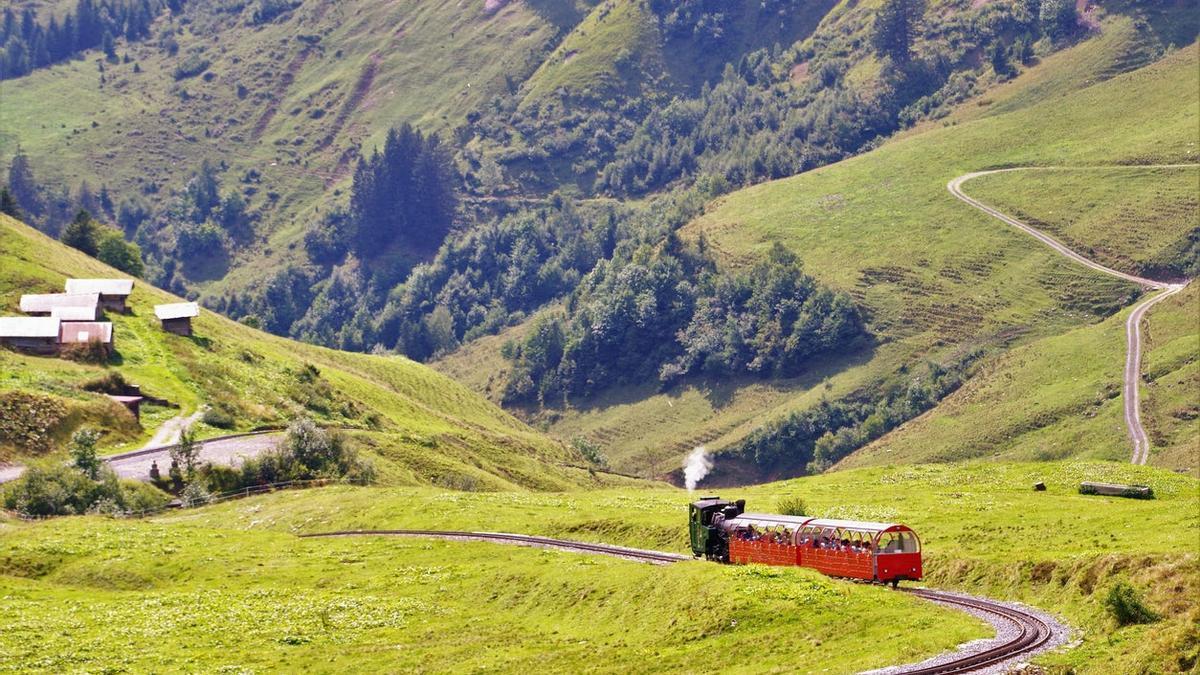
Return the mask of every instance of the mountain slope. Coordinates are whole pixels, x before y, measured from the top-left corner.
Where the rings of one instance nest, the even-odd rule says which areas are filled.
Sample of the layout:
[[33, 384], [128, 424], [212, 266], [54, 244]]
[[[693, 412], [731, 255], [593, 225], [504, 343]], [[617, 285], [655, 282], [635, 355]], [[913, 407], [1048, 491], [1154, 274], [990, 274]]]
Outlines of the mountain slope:
[[[362, 430], [360, 436], [381, 462], [381, 472], [389, 481], [435, 483], [463, 488], [563, 488], [593, 482], [587, 472], [563, 466], [586, 462], [455, 382], [407, 359], [338, 352], [274, 337], [206, 311], [194, 322], [195, 334], [191, 339], [168, 334], [158, 327], [151, 306], [179, 299], [139, 281], [131, 298], [132, 314], [114, 317], [116, 355], [108, 368], [0, 351], [0, 392], [19, 390], [46, 395], [86, 412], [94, 423], [106, 409], [112, 436], [105, 444], [119, 450], [122, 442], [141, 437], [126, 415], [112, 411], [102, 397], [83, 391], [80, 385], [116, 371], [150, 395], [170, 400], [187, 413], [205, 403], [227, 412], [237, 429], [284, 423], [292, 416], [306, 414], [326, 423]], [[0, 307], [6, 315], [16, 314], [21, 293], [60, 291], [67, 276], [121, 276], [116, 271], [5, 216], [0, 216]], [[85, 420], [76, 415], [61, 422], [58, 438]]]
[[[880, 344], [871, 352], [847, 356], [795, 381], [772, 382], [727, 380], [695, 383], [660, 394], [650, 387], [617, 391], [574, 409], [547, 413], [552, 432], [562, 437], [585, 436], [607, 447], [617, 467], [650, 473], [667, 472], [695, 444], [717, 449], [735, 447], [766, 420], [864, 390], [927, 359], [952, 364], [979, 347], [992, 349], [1056, 334], [1098, 321], [1132, 298], [1136, 289], [1072, 266], [1031, 240], [958, 203], [945, 189], [946, 181], [967, 171], [994, 166], [1034, 164], [1065, 165], [1195, 161], [1197, 63], [1194, 45], [1141, 70], [1080, 89], [1075, 86], [1010, 111], [944, 127], [929, 126], [903, 135], [871, 153], [811, 172], [737, 192], [717, 200], [684, 234], [703, 237], [733, 265], [749, 264], [777, 240], [794, 249], [818, 280], [852, 292], [867, 308]], [[1079, 81], [1062, 71], [1094, 67], [1096, 50], [1109, 43], [1102, 34], [1019, 76], [1011, 86], [1038, 86], [1049, 80]], [[447, 358], [446, 372], [461, 372], [490, 358], [468, 352]], [[1130, 205], [1147, 224], [1171, 215], [1156, 213], [1156, 200], [1134, 199]], [[1075, 224], [1081, 231], [1101, 236], [1112, 227], [1092, 218]], [[1186, 223], [1174, 223], [1171, 237], [1186, 236]], [[1088, 59], [1072, 59], [1076, 49], [1092, 54]], [[1119, 447], [1124, 435], [1117, 435], [1109, 447]]]

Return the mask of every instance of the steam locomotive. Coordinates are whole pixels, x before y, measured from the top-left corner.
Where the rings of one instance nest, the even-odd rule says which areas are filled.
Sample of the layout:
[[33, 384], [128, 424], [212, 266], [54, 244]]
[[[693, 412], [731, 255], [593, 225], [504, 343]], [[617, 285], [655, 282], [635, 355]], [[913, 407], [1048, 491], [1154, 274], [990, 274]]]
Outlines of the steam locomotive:
[[751, 513], [745, 513], [745, 500], [728, 501], [715, 497], [705, 497], [689, 505], [689, 532], [693, 555], [725, 563], [808, 567], [832, 576], [896, 585], [902, 580], [915, 581], [922, 579], [921, 545], [917, 534], [906, 525], [884, 523]]

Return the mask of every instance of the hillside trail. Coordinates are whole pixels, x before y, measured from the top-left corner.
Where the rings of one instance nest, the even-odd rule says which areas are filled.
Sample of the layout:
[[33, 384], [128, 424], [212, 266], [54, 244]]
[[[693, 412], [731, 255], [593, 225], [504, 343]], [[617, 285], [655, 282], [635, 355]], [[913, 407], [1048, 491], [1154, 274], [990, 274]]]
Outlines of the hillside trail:
[[1001, 173], [1022, 171], [1142, 169], [1200, 168], [1200, 164], [1159, 164], [1153, 165], [1019, 167], [973, 172], [955, 178], [946, 185], [953, 196], [973, 207], [1035, 238], [1059, 254], [1079, 264], [1101, 273], [1137, 284], [1145, 289], [1160, 292], [1146, 296], [1137, 303], [1126, 322], [1126, 360], [1123, 375], [1123, 393], [1125, 422], [1133, 449], [1130, 462], [1137, 465], [1147, 464], [1150, 447], [1149, 438], [1141, 422], [1140, 409], [1140, 392], [1142, 348], [1141, 323], [1146, 314], [1153, 306], [1183, 290], [1191, 280], [1176, 282], [1154, 280], [1129, 274], [1113, 269], [1080, 254], [1053, 237], [968, 195], [961, 189], [964, 183], [978, 177]]
[[188, 417], [181, 415], [170, 419], [163, 423], [148, 442], [142, 446], [141, 450], [147, 450], [176, 444], [179, 440], [183, 431], [201, 419], [204, 413], [203, 407]]

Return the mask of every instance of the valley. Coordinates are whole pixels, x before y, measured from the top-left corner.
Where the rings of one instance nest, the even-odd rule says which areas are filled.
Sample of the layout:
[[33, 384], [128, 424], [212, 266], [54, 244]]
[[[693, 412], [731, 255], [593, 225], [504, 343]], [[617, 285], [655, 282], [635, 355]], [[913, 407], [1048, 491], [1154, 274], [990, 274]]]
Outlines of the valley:
[[[929, 601], [949, 592], [1045, 619], [1047, 647], [1018, 654], [990, 673], [1190, 673], [1200, 661], [1200, 404], [1200, 14], [1200, 7], [1166, 0], [769, 0], [744, 4], [698, 0], [517, 0], [339, 3], [321, 0], [20, 0], [0, 13], [0, 352], [0, 672], [924, 672], [913, 664], [987, 650], [1018, 632], [991, 614]], [[93, 307], [113, 338], [95, 343], [72, 308], [36, 318], [24, 295], [61, 293], [73, 280], [133, 280], [126, 309]], [[199, 303], [181, 324], [161, 306]], [[39, 320], [56, 322], [53, 337], [26, 335]]]

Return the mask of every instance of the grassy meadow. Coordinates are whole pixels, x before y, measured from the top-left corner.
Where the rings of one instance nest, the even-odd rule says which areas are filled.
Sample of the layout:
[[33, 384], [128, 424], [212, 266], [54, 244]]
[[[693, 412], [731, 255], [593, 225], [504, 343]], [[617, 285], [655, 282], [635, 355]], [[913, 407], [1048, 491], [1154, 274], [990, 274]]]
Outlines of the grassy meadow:
[[1195, 220], [1200, 207], [1200, 165], [1187, 168], [1150, 169], [1130, 167], [1024, 171], [985, 175], [963, 185], [968, 194], [1054, 236], [1084, 255], [1123, 272], [1170, 280], [1193, 277], [1200, 269], [1200, 227]]
[[[916, 659], [990, 632], [972, 619], [883, 589], [825, 579], [805, 571], [725, 567], [699, 562], [661, 568], [576, 554], [486, 544], [393, 539], [302, 540], [292, 534], [347, 528], [432, 528], [516, 531], [685, 552], [686, 491], [670, 489], [606, 490], [566, 493], [462, 493], [423, 488], [336, 488], [270, 495], [138, 521], [73, 518], [35, 524], [0, 521], [0, 592], [10, 609], [0, 621], [0, 660], [46, 670], [335, 670], [349, 667], [454, 669], [644, 670], [647, 666], [693, 671], [853, 671]], [[1056, 672], [1174, 671], [1196, 652], [1195, 610], [1185, 600], [1200, 580], [1191, 543], [1200, 523], [1189, 509], [1200, 483], [1162, 470], [1111, 463], [985, 463], [860, 469], [735, 490], [753, 509], [771, 511], [780, 499], [800, 496], [817, 516], [905, 521], [922, 535], [929, 583], [1033, 603], [1062, 617], [1076, 629], [1077, 647], [1036, 659]], [[1128, 581], [1166, 618], [1154, 624], [1115, 629], [1101, 606], [1106, 589], [1117, 579]], [[1152, 502], [1081, 496], [1074, 489], [1083, 478], [1150, 483], [1159, 497]], [[1043, 494], [1030, 490], [1037, 479], [1049, 485]]]

